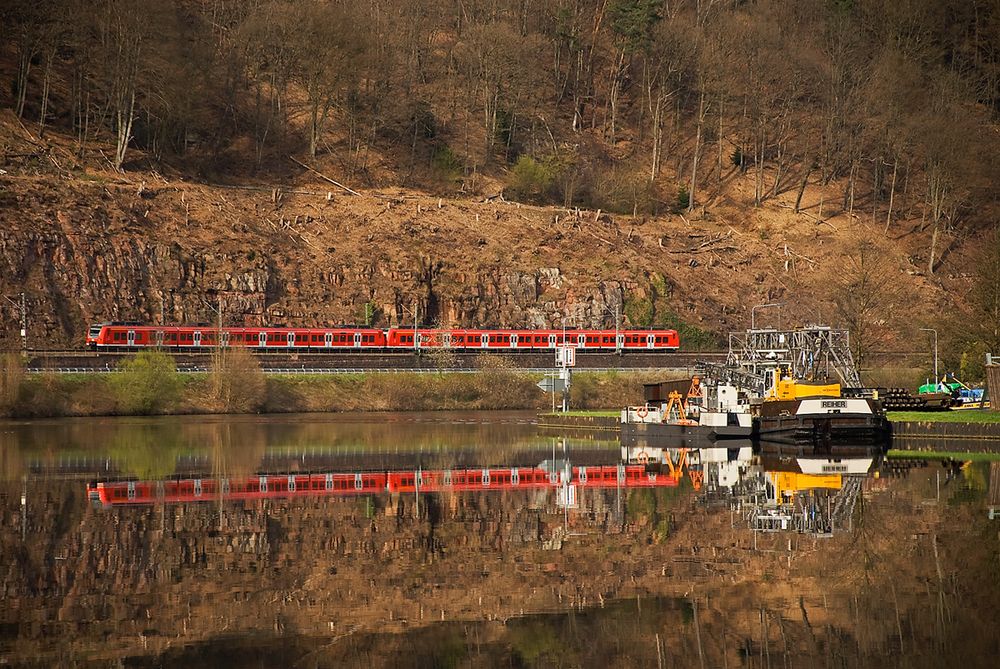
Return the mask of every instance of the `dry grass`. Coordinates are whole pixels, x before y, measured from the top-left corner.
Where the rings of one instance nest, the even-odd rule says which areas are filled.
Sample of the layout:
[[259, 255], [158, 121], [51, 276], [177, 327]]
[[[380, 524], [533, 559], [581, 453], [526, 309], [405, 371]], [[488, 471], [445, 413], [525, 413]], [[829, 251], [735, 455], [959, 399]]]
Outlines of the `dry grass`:
[[[21, 417], [122, 415], [152, 413], [200, 414], [207, 413], [394, 411], [542, 409], [550, 407], [550, 397], [535, 386], [542, 377], [515, 370], [510, 362], [498, 357], [480, 373], [389, 373], [322, 375], [262, 375], [259, 370], [235, 360], [220, 369], [221, 380], [209, 375], [176, 374], [166, 383], [167, 395], [156, 399], [149, 394], [164, 380], [158, 373], [152, 381], [132, 375], [33, 375], [23, 380], [18, 400], [9, 413]], [[596, 373], [579, 372], [573, 376], [571, 407], [575, 409], [615, 409], [642, 396], [642, 383], [657, 380], [636, 372]]]

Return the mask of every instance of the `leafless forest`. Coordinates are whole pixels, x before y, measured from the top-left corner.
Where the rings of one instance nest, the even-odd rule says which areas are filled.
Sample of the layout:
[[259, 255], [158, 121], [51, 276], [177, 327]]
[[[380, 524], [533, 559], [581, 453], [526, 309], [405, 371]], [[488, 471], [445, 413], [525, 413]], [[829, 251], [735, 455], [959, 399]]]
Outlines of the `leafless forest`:
[[755, 202], [816, 182], [843, 182], [842, 207], [874, 209], [886, 225], [916, 209], [932, 231], [958, 224], [994, 193], [996, 118], [1000, 103], [1000, 3], [995, 0], [553, 0], [402, 0], [290, 1], [20, 0], [4, 3], [3, 36], [12, 65], [11, 105], [23, 122], [73, 131], [81, 146], [103, 136], [114, 149], [108, 160], [127, 170], [132, 147], [153, 163], [164, 161], [197, 174], [223, 175], [285, 169], [288, 152], [330, 157], [357, 182], [474, 187], [476, 175], [502, 175], [514, 198], [631, 211], [697, 207], [716, 194], [732, 169], [753, 170]]

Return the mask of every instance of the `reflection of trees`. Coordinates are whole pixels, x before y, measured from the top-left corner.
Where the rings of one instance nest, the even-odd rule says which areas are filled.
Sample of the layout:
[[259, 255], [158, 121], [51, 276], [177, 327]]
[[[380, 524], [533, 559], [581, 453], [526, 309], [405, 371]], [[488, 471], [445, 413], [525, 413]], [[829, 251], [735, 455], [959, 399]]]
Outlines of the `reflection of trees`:
[[12, 432], [0, 429], [0, 480], [9, 481], [14, 480], [20, 476], [23, 469], [23, 462], [17, 445], [17, 441], [15, 436]]
[[[526, 414], [491, 414], [480, 422], [473, 422], [475, 414], [459, 414], [451, 422], [449, 413], [411, 414], [276, 416], [219, 416], [57, 420], [30, 424], [14, 424], [0, 434], [0, 445], [5, 445], [14, 460], [42, 459], [57, 464], [60, 459], [111, 459], [121, 473], [137, 476], [174, 474], [178, 456], [202, 456], [211, 460], [213, 470], [232, 477], [252, 474], [260, 468], [265, 455], [272, 456], [291, 466], [298, 455], [342, 456], [380, 454], [389, 466], [395, 454], [418, 455], [426, 468], [454, 466], [460, 452], [474, 452], [483, 465], [498, 466], [508, 464], [522, 452], [551, 450], [551, 438], [537, 436], [535, 426], [525, 422]], [[617, 441], [567, 440], [570, 460], [574, 447], [617, 449]], [[4, 466], [7, 473], [20, 470], [12, 464]]]
[[177, 460], [186, 450], [182, 436], [168, 424], [130, 424], [108, 429], [107, 454], [116, 461], [121, 472], [142, 478], [155, 479], [167, 477], [175, 472]]

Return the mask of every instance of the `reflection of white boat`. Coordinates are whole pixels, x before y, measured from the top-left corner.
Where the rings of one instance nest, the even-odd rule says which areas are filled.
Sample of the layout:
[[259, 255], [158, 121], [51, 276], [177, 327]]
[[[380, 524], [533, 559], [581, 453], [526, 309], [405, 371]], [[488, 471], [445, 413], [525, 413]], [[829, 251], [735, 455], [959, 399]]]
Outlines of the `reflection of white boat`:
[[866, 475], [872, 470], [876, 459], [870, 457], [866, 458], [796, 458], [800, 472], [804, 474], [824, 475], [829, 474], [856, 475]]

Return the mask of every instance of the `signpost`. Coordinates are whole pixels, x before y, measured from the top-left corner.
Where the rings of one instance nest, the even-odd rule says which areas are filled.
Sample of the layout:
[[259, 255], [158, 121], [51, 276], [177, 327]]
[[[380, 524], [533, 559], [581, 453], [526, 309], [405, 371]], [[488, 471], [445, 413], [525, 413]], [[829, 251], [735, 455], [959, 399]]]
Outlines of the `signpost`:
[[564, 392], [567, 386], [565, 379], [554, 376], [547, 376], [536, 385], [544, 392], [549, 393], [559, 392], [560, 393]]
[[544, 392], [552, 393], [553, 413], [555, 410], [555, 393], [562, 393], [562, 412], [568, 411], [569, 390], [571, 383], [571, 368], [576, 364], [576, 346], [563, 344], [555, 348], [555, 364], [557, 369], [551, 376], [547, 376], [536, 385]]

